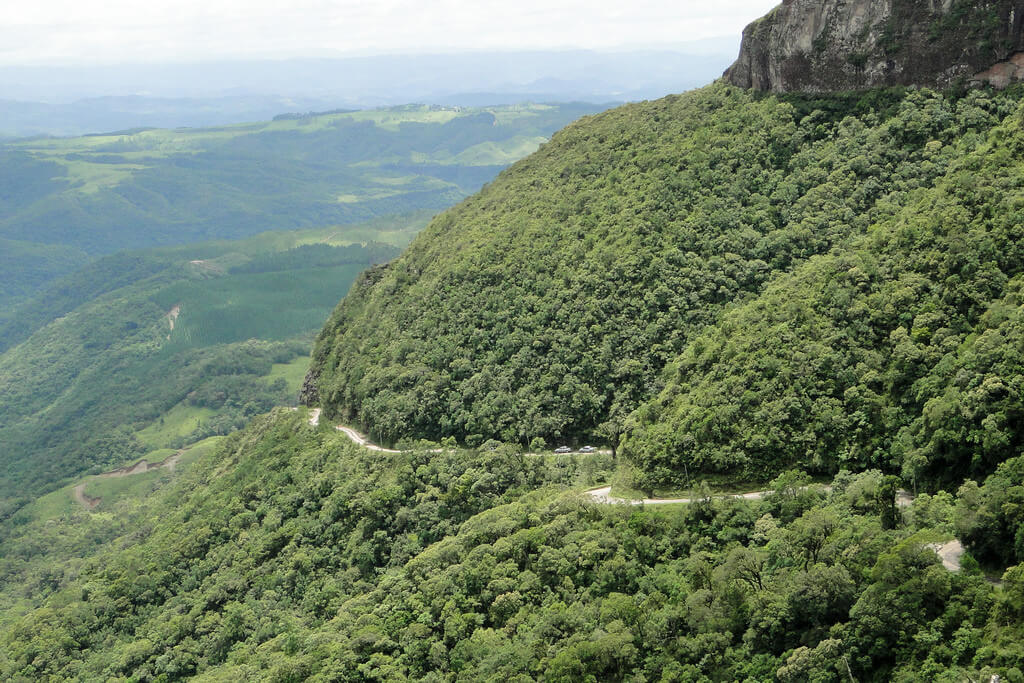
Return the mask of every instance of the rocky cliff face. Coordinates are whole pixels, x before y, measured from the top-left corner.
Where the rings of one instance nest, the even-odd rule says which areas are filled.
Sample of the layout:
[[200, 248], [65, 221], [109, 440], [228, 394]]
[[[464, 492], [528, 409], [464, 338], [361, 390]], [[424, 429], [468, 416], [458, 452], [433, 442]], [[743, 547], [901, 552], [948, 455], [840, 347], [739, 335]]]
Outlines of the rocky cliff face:
[[999, 88], [1024, 78], [1024, 38], [1024, 0], [784, 0], [783, 4], [745, 30], [739, 59], [725, 74], [726, 80], [737, 86], [775, 92], [807, 91], [812, 92], [851, 90], [883, 86], [913, 85], [943, 88], [959, 83], [981, 83], [987, 81]]

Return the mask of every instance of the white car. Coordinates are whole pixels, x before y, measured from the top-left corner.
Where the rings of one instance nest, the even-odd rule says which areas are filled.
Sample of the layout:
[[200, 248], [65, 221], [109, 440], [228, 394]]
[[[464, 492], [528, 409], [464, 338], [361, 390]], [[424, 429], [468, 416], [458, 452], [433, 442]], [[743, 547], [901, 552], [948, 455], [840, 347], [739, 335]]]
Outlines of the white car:
[[597, 448], [588, 445], [583, 447], [579, 449], [579, 453], [593, 453], [597, 451]]
[[560, 454], [564, 454], [571, 453], [572, 449], [567, 446], [562, 446], [555, 449], [553, 453]]

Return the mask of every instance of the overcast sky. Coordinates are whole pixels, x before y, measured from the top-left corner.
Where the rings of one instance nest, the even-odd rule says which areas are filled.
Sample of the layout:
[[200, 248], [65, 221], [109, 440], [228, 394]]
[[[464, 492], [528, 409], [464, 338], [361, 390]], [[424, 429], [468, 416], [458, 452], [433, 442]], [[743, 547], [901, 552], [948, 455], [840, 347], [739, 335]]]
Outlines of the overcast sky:
[[277, 58], [474, 49], [663, 47], [703, 38], [736, 35], [751, 21], [778, 4], [776, 0], [173, 0], [6, 0], [0, 4], [0, 65], [57, 64], [90, 64], [147, 61], [198, 61], [217, 58]]

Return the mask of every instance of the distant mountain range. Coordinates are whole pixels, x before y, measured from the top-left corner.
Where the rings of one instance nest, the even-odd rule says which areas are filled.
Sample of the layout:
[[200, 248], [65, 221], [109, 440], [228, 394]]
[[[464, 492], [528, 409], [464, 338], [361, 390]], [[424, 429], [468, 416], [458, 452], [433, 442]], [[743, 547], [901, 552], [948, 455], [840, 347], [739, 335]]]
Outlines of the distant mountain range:
[[652, 99], [700, 86], [719, 76], [737, 54], [736, 39], [681, 44], [679, 48], [643, 51], [550, 51], [371, 56], [336, 59], [308, 59], [180, 64], [37, 67], [0, 67], [0, 138], [39, 135], [75, 135], [146, 126], [153, 127], [208, 126], [269, 119], [281, 113], [387, 106], [411, 102], [471, 106], [532, 102], [574, 101], [604, 103]]

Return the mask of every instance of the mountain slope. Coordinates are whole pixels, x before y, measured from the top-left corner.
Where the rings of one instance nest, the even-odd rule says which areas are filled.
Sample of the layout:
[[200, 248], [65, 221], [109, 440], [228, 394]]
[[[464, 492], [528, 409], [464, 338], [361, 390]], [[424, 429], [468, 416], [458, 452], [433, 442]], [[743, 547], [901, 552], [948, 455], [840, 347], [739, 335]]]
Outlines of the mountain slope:
[[726, 308], [758, 294], [772, 278], [815, 254], [824, 253], [915, 200], [915, 191], [932, 186], [956, 157], [984, 143], [985, 133], [1017, 108], [1017, 94], [952, 96], [910, 91], [875, 91], [864, 96], [761, 96], [719, 84], [685, 95], [621, 108], [568, 126], [540, 151], [506, 171], [479, 194], [437, 218], [396, 262], [365, 276], [339, 306], [318, 339], [312, 369], [327, 414], [354, 421], [387, 442], [408, 435], [436, 438], [452, 435], [471, 443], [490, 437], [527, 444], [533, 438], [581, 440], [600, 434], [614, 443], [628, 413], [657, 392], [661, 371], [703, 327], [716, 321]]
[[[896, 529], [886, 527], [884, 479], [876, 472], [837, 478], [828, 494], [800, 488], [800, 478], [781, 477], [766, 500], [712, 500], [658, 509], [598, 504], [565, 485], [587, 486], [595, 462], [521, 457], [506, 445], [487, 452], [413, 450], [392, 455], [361, 450], [332, 428], [312, 429], [302, 414], [280, 411], [260, 418], [144, 501], [118, 508], [109, 522], [78, 510], [57, 520], [26, 520], [0, 537], [0, 600], [17, 599], [21, 612], [0, 617], [0, 676], [7, 680], [439, 680], [756, 680], [880, 681], [1008, 677], [1024, 662], [1018, 643], [1024, 625], [1019, 568], [1004, 573], [1005, 593], [988, 582], [967, 554], [960, 572], [946, 570], [928, 544], [950, 538], [953, 522], [981, 530], [1004, 495], [999, 485], [971, 488], [959, 503], [947, 494], [917, 501]], [[984, 499], [985, 512], [976, 520], [965, 504]], [[41, 552], [52, 555], [45, 566], [23, 564]]]
[[[830, 472], [878, 467], [902, 472], [908, 483], [953, 486], [966, 477], [983, 477], [1024, 448], [1024, 336], [1022, 330], [1024, 271], [1024, 110], [1022, 106], [977, 144], [957, 141], [944, 174], [933, 187], [912, 192], [902, 208], [892, 204], [864, 235], [774, 281], [759, 299], [731, 311], [695, 339], [666, 373], [662, 394], [635, 414], [623, 450], [660, 485], [679, 483], [685, 471], [739, 472], [760, 479], [791, 465]], [[939, 154], [938, 141], [928, 145]]]

